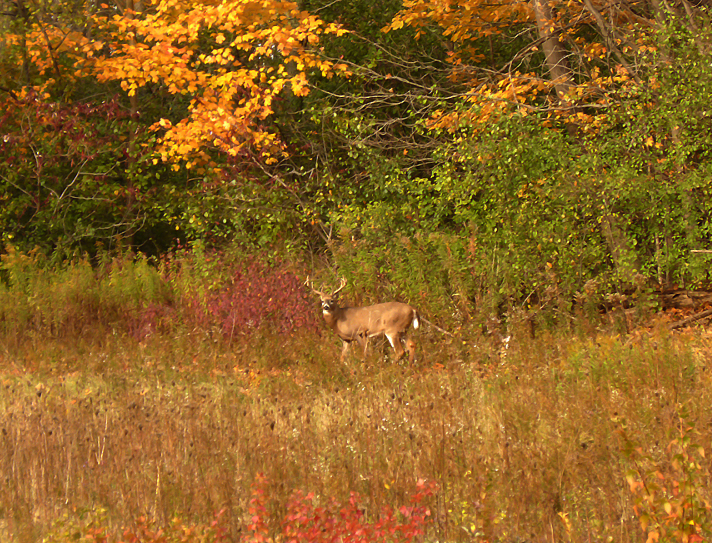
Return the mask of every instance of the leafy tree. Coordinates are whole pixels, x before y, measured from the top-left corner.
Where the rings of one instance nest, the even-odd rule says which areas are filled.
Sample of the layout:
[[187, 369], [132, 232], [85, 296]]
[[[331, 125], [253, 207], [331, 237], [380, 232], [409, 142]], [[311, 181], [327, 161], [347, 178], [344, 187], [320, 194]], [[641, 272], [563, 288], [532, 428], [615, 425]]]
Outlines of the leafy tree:
[[[3, 83], [8, 114], [4, 118], [6, 157], [2, 180], [5, 199], [12, 202], [4, 219], [18, 226], [6, 230], [6, 238], [49, 246], [121, 237], [130, 245], [157, 234], [163, 247], [174, 236], [204, 237], [245, 231], [277, 211], [259, 212], [275, 202], [269, 195], [273, 174], [264, 168], [284, 156], [287, 148], [271, 118], [275, 105], [285, 97], [301, 97], [309, 93], [308, 78], [316, 74], [323, 78], [349, 73], [345, 64], [325, 59], [317, 47], [321, 36], [343, 31], [299, 9], [294, 2], [236, 0], [228, 3], [134, 2], [96, 5], [57, 2], [50, 11], [40, 4], [14, 3], [4, 16], [2, 62], [25, 77], [8, 77]], [[98, 111], [109, 102], [117, 107], [115, 120], [107, 124], [91, 117], [70, 119], [75, 111]], [[77, 146], [67, 147], [64, 129], [80, 133], [94, 162], [87, 162]], [[71, 129], [48, 118], [58, 111]], [[33, 165], [32, 156], [38, 156], [42, 149], [42, 166]], [[267, 198], [251, 207], [255, 195]], [[12, 171], [18, 160], [26, 169]], [[62, 224], [54, 216], [61, 208]], [[163, 163], [169, 164], [173, 171], [166, 173]]]
[[[188, 115], [182, 118], [161, 118], [153, 127], [163, 129], [160, 152], [162, 160], [185, 160], [187, 166], [214, 164], [209, 152], [215, 151], [250, 160], [256, 157], [265, 163], [273, 162], [285, 150], [278, 134], [267, 125], [275, 102], [285, 93], [301, 96], [308, 93], [308, 75], [317, 71], [326, 77], [348, 72], [346, 66], [323, 58], [316, 48], [321, 34], [343, 32], [335, 25], [327, 25], [315, 16], [299, 10], [294, 2], [275, 1], [234, 0], [217, 4], [172, 0], [159, 3], [148, 13], [109, 17], [99, 20], [105, 32], [101, 42], [82, 40], [76, 42], [87, 59], [87, 71], [102, 81], [119, 80], [123, 89], [131, 96], [140, 88], [160, 85], [170, 93], [189, 97]], [[101, 54], [94, 53], [100, 42], [102, 46]], [[103, 54], [103, 49], [108, 47], [110, 54]]]

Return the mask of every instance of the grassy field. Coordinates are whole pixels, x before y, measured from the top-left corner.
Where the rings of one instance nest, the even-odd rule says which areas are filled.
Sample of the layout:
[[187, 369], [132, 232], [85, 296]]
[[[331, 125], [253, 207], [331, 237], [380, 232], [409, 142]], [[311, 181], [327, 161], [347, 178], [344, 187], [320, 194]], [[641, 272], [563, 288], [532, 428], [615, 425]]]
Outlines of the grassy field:
[[179, 521], [188, 526], [208, 526], [219, 510], [229, 541], [246, 537], [252, 484], [263, 473], [271, 535], [280, 540], [280, 521], [294, 490], [313, 493], [315, 502], [347, 501], [351, 492], [358, 492], [365, 515], [378, 516], [381, 507], [408, 504], [420, 478], [438, 484], [428, 501], [430, 512], [426, 541], [645, 541], [646, 529], [682, 541], [685, 526], [709, 537], [709, 467], [701, 447], [709, 449], [712, 432], [709, 365], [712, 360], [712, 337], [703, 330], [671, 334], [661, 324], [621, 336], [608, 331], [513, 336], [506, 349], [483, 338], [450, 340], [426, 329], [419, 333], [420, 349], [416, 364], [394, 363], [384, 345], [363, 364], [355, 359], [339, 362], [338, 340], [326, 334], [260, 335], [231, 346], [200, 335], [152, 336], [139, 341], [122, 335], [67, 340], [40, 338], [4, 345], [0, 353], [0, 532], [2, 540], [22, 542], [87, 536], [96, 525], [116, 535], [144, 517], [157, 526]]
[[664, 315], [629, 315], [626, 324], [594, 313], [563, 318], [554, 326], [519, 326], [510, 318], [506, 341], [483, 320], [462, 321], [451, 338], [425, 325], [415, 333], [418, 349], [415, 364], [392, 361], [390, 346], [377, 343], [365, 363], [354, 357], [341, 362], [339, 340], [321, 324], [317, 300], [302, 284], [305, 270], [295, 265], [226, 262], [208, 255], [181, 255], [155, 266], [140, 258], [90, 264], [81, 260], [52, 265], [36, 255], [4, 254], [0, 268], [0, 518], [0, 540], [16, 543], [76, 541], [125, 542], [342, 542], [480, 541], [484, 542], [699, 541], [712, 537], [709, 451], [712, 440], [711, 386], [712, 337], [703, 326], [670, 332]]

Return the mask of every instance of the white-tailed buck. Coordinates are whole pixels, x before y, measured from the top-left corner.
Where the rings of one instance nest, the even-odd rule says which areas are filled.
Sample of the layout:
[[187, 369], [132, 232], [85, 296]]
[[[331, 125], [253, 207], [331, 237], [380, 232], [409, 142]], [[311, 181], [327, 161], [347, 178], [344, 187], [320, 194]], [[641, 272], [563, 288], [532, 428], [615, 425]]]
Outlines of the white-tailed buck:
[[365, 359], [369, 338], [385, 335], [394, 349], [398, 361], [405, 353], [403, 343], [408, 352], [410, 361], [414, 362], [415, 352], [415, 342], [405, 335], [411, 323], [416, 330], [419, 326], [419, 317], [416, 309], [409, 305], [397, 302], [391, 302], [362, 307], [339, 307], [336, 296], [346, 285], [346, 280], [342, 278], [340, 287], [330, 294], [317, 290], [307, 278], [305, 283], [320, 297], [324, 318], [327, 324], [343, 341], [342, 360], [345, 356], [351, 342], [357, 341], [363, 349]]

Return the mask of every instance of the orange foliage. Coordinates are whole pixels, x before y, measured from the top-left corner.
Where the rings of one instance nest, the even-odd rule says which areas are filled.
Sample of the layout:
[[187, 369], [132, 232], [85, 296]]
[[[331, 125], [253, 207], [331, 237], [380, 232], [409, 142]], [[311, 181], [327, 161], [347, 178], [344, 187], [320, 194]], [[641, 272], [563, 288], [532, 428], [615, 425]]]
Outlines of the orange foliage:
[[[283, 151], [277, 135], [263, 126], [263, 121], [273, 112], [272, 105], [276, 97], [288, 89], [295, 96], [308, 95], [307, 74], [317, 70], [325, 77], [348, 73], [346, 66], [322, 58], [312, 45], [318, 43], [320, 33], [343, 33], [339, 27], [326, 24], [314, 16], [298, 10], [295, 2], [271, 0], [233, 0], [219, 3], [209, 2], [199, 3], [183, 0], [162, 0], [145, 18], [114, 17], [112, 36], [120, 54], [100, 58], [93, 67], [98, 78], [120, 80], [124, 89], [131, 95], [140, 87], [152, 83], [164, 84], [170, 93], [191, 95], [190, 115], [174, 124], [164, 119], [154, 127], [165, 129], [161, 154], [164, 161], [189, 157], [188, 164], [209, 162], [205, 149], [213, 148], [235, 157], [248, 150], [259, 154], [269, 163]], [[211, 43], [212, 47], [196, 47], [198, 41]], [[126, 39], [135, 36], [135, 42]]]
[[64, 53], [73, 59], [76, 76], [92, 76], [103, 82], [116, 80], [130, 97], [146, 85], [158, 85], [169, 93], [190, 96], [189, 115], [174, 122], [162, 118], [153, 128], [163, 132], [160, 153], [163, 160], [185, 159], [189, 167], [210, 162], [208, 152], [215, 149], [233, 156], [249, 152], [267, 162], [274, 161], [284, 150], [278, 136], [267, 128], [264, 122], [272, 113], [276, 97], [288, 92], [297, 97], [309, 94], [308, 74], [316, 74], [327, 78], [337, 75], [350, 75], [346, 65], [324, 58], [317, 47], [322, 34], [343, 34], [345, 30], [298, 9], [297, 2], [274, 0], [228, 0], [223, 2], [183, 0], [161, 0], [146, 4], [143, 13], [126, 12], [112, 17], [97, 17], [93, 40], [75, 32], [65, 33], [54, 27], [38, 29], [25, 35], [31, 59], [41, 74], [50, 74], [53, 67], [52, 50]]
[[[451, 79], [468, 88], [467, 95], [468, 108], [448, 111], [436, 111], [429, 120], [430, 128], [457, 131], [463, 124], [472, 127], [482, 126], [503, 114], [527, 115], [534, 111], [548, 111], [551, 117], [579, 125], [584, 131], [597, 130], [605, 120], [605, 110], [615, 99], [612, 95], [634, 85], [629, 69], [610, 60], [617, 60], [602, 40], [596, 41], [595, 33], [587, 32], [587, 39], [578, 34], [585, 26], [600, 31], [593, 14], [602, 11], [614, 21], [606, 31], [612, 33], [625, 27], [629, 35], [638, 39], [638, 44], [631, 40], [625, 51], [631, 58], [645, 55], [647, 49], [644, 28], [633, 29], [634, 18], [627, 12], [596, 0], [587, 3], [568, 0], [544, 0], [549, 18], [537, 22], [531, 1], [491, 2], [480, 0], [405, 0], [402, 9], [382, 31], [391, 32], [407, 26], [416, 29], [416, 39], [422, 35], [426, 27], [437, 27], [452, 44], [448, 59], [452, 66]], [[541, 45], [547, 35], [556, 35], [559, 42], [566, 45], [576, 78], [572, 77], [565, 96], [557, 96], [553, 91], [559, 80], [548, 78], [548, 68], [523, 73], [515, 68], [524, 65], [523, 60], [541, 52]], [[534, 40], [523, 48], [502, 67], [494, 66], [490, 54], [498, 41], [484, 39], [506, 34], [524, 36], [522, 25], [533, 27]], [[600, 108], [601, 114], [583, 115], [578, 106]], [[605, 77], [600, 74], [602, 67], [608, 71]], [[536, 66], [536, 62], [528, 62], [528, 66]]]
[[[404, 0], [403, 9], [396, 16], [391, 23], [382, 30], [387, 31], [395, 30], [407, 26], [422, 28], [433, 22], [443, 28], [443, 34], [455, 43], [471, 40], [474, 36], [485, 37], [499, 34], [503, 26], [531, 21], [534, 17], [528, 1], [517, 0], [510, 2], [489, 2], [485, 0], [468, 0], [464, 1], [444, 0]], [[453, 62], [458, 63], [464, 59], [462, 53], [469, 51], [465, 49], [452, 56]], [[416, 38], [420, 37], [422, 31], [418, 30]]]

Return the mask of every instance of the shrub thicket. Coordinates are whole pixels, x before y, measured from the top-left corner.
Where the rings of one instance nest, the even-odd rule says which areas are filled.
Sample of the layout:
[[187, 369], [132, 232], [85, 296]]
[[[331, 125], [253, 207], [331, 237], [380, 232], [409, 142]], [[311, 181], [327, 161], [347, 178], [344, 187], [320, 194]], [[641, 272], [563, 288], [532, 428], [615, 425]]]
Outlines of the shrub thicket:
[[251, 335], [260, 328], [279, 333], [293, 333], [298, 330], [314, 332], [317, 328], [313, 301], [302, 283], [305, 274], [279, 260], [269, 263], [250, 256], [238, 256], [210, 251], [181, 251], [169, 254], [155, 265], [142, 255], [107, 259], [95, 265], [83, 258], [55, 262], [36, 251], [24, 254], [8, 246], [0, 264], [0, 332], [6, 337], [24, 337], [34, 333], [41, 337], [76, 337], [84, 334], [111, 333], [127, 334], [136, 339], [143, 339], [155, 333], [195, 332], [218, 336], [229, 341]]

